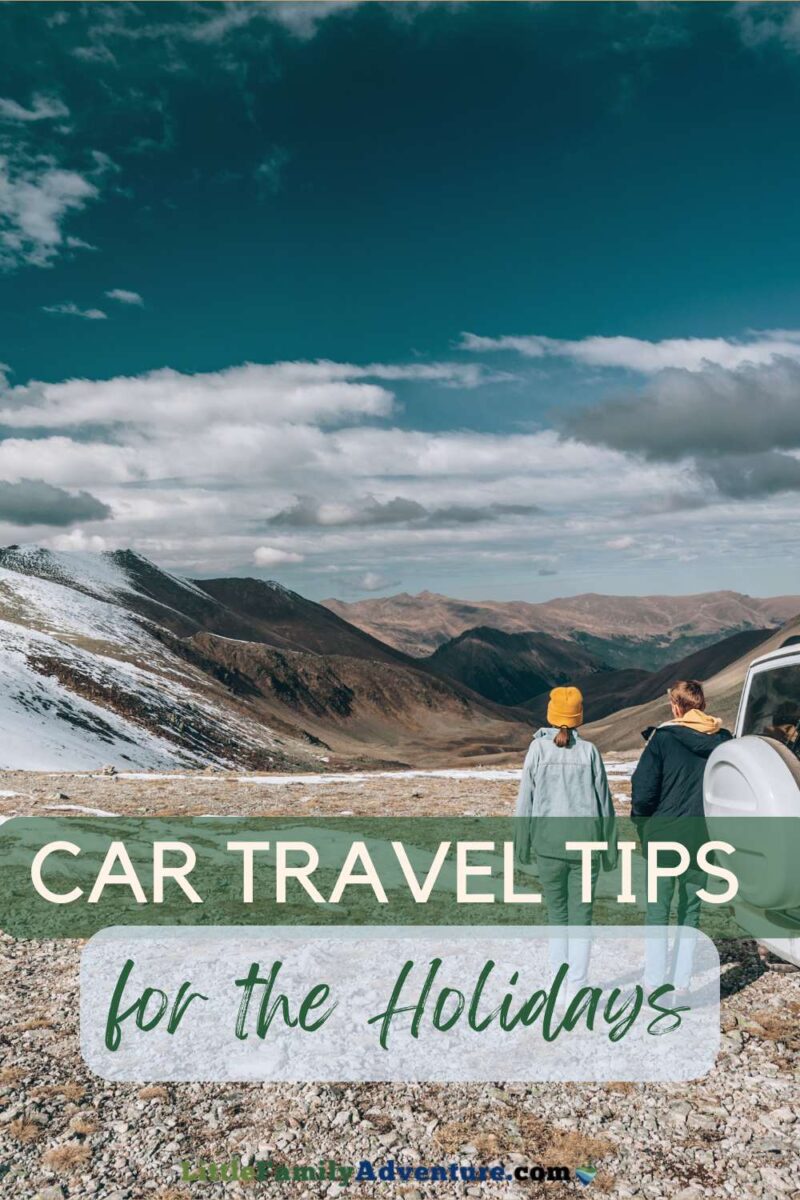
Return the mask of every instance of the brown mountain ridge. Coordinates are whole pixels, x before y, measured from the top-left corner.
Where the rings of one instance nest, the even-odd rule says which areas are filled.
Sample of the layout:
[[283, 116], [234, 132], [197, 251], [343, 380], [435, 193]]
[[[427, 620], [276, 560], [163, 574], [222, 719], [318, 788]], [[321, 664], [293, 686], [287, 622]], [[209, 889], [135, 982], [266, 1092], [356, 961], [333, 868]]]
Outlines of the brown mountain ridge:
[[779, 626], [800, 613], [800, 596], [753, 597], [730, 590], [682, 596], [612, 596], [593, 593], [535, 603], [520, 601], [466, 601], [431, 592], [374, 598], [348, 603], [331, 599], [322, 602], [343, 618], [393, 647], [420, 658], [431, 654], [444, 643], [475, 627], [490, 627], [508, 633], [542, 633], [580, 643], [583, 648], [610, 667], [654, 670], [736, 632]]

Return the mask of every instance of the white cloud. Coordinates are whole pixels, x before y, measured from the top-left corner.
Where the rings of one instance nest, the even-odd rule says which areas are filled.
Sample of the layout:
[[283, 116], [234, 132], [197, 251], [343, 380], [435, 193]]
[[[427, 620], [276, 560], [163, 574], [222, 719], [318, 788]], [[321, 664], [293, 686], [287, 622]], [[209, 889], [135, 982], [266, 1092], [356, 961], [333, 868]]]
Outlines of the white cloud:
[[64, 239], [64, 243], [67, 249], [84, 249], [92, 251], [96, 251], [98, 247], [81, 238], [73, 235], [69, 235]]
[[118, 65], [117, 50], [119, 44], [127, 42], [149, 43], [163, 55], [172, 71], [186, 68], [184, 47], [191, 44], [209, 47], [223, 57], [230, 70], [232, 40], [238, 33], [242, 42], [251, 30], [250, 40], [262, 51], [266, 40], [264, 30], [281, 28], [297, 40], [306, 41], [314, 37], [322, 24], [332, 18], [346, 14], [358, 6], [360, 0], [303, 0], [297, 3], [288, 0], [273, 3], [229, 1], [223, 5], [187, 5], [178, 19], [165, 20], [161, 4], [140, 9], [125, 5], [95, 5], [96, 16], [89, 26], [87, 43], [72, 50], [75, 56], [85, 61]]
[[66, 302], [53, 305], [43, 306], [43, 311], [52, 314], [69, 315], [92, 321], [107, 319], [107, 314], [102, 310], [95, 308], [82, 309], [73, 302]]
[[28, 109], [14, 99], [0, 97], [0, 120], [19, 122], [32, 122], [69, 117], [69, 110], [59, 98], [37, 92], [32, 99], [31, 105]]
[[125, 11], [103, 10], [100, 19], [90, 31], [91, 44], [78, 50], [79, 57], [115, 61], [109, 45], [115, 39], [154, 41], [171, 47], [180, 42], [193, 42], [213, 45], [224, 42], [233, 34], [250, 26], [273, 24], [282, 27], [301, 40], [312, 38], [322, 23], [335, 16], [341, 15], [357, 7], [359, 0], [302, 0], [297, 3], [287, 0], [277, 3], [243, 3], [231, 0], [222, 7], [209, 6], [188, 8], [186, 18], [171, 22], [160, 20], [159, 10], [155, 20], [149, 20], [149, 13], [136, 14], [137, 19], [129, 23]]
[[636, 539], [629, 535], [624, 535], [607, 540], [605, 543], [606, 548], [613, 550], [625, 550], [630, 549], [636, 545]]
[[114, 288], [105, 292], [106, 297], [124, 305], [143, 307], [144, 303], [142, 296], [137, 292], [126, 289], [118, 288]]
[[291, 551], [271, 546], [258, 546], [253, 553], [253, 560], [257, 566], [269, 566], [301, 563], [305, 556]]
[[[77, 492], [90, 491], [113, 511], [102, 529], [109, 545], [131, 545], [176, 570], [216, 574], [248, 565], [296, 567], [301, 575], [329, 566], [376, 585], [386, 572], [420, 575], [494, 561], [530, 570], [551, 565], [556, 547], [563, 577], [567, 560], [608, 566], [610, 549], [631, 549], [616, 561], [622, 570], [666, 545], [657, 533], [674, 530], [683, 505], [703, 506], [704, 521], [685, 521], [682, 530], [683, 552], [705, 554], [708, 538], [716, 554], [741, 523], [741, 505], [730, 502], [693, 463], [652, 461], [610, 447], [561, 438], [556, 431], [489, 433], [460, 428], [431, 431], [392, 425], [397, 400], [387, 384], [426, 379], [447, 387], [463, 377], [453, 364], [352, 364], [328, 362], [251, 364], [196, 376], [167, 369], [131, 377], [0, 386], [0, 422], [16, 431], [0, 443], [0, 480], [36, 479]], [[783, 537], [797, 521], [779, 497], [765, 496], [751, 476], [747, 504], [771, 523], [780, 512]]]
[[46, 540], [43, 544], [54, 550], [65, 551], [100, 553], [108, 549], [108, 541], [99, 535], [87, 535], [82, 529], [75, 529], [66, 534], [60, 534]]
[[11, 437], [0, 439], [0, 479], [17, 480], [27, 477], [42, 478], [56, 486], [86, 487], [88, 479], [98, 483], [123, 484], [137, 481], [142, 475], [135, 444], [125, 447], [106, 442], [79, 442], [63, 436], [25, 438]]
[[[318, 361], [243, 365], [212, 373], [191, 375], [165, 368], [134, 377], [119, 377], [101, 381], [77, 380], [54, 384], [33, 382], [0, 394], [0, 409], [15, 426], [42, 425], [58, 428], [124, 422], [164, 435], [167, 431], [193, 429], [209, 421], [219, 421], [218, 436], [241, 443], [240, 450], [247, 453], [247, 440], [261, 430], [272, 430], [277, 422], [288, 427], [295, 423], [334, 424], [353, 419], [387, 417], [394, 409], [394, 395], [380, 384], [385, 381], [428, 379], [446, 385], [466, 378], [473, 387], [478, 377], [458, 364], [357, 365]], [[272, 452], [283, 453], [277, 446]]]
[[757, 48], [769, 43], [774, 42], [793, 53], [800, 52], [800, 9], [794, 4], [782, 5], [764, 4], [759, 1], [758, 3], [739, 3], [732, 6], [731, 14], [738, 24], [743, 43], [750, 48]]
[[490, 383], [509, 382], [515, 378], [512, 374], [505, 372], [488, 372], [482, 364], [447, 362], [434, 363], [390, 364], [371, 364], [361, 367], [347, 367], [348, 371], [361, 377], [375, 376], [387, 381], [410, 381], [439, 383], [443, 386], [464, 389], [473, 389]]
[[469, 333], [462, 334], [461, 349], [478, 352], [511, 351], [531, 359], [564, 358], [582, 365], [598, 368], [620, 368], [650, 375], [670, 367], [698, 372], [713, 364], [729, 370], [745, 365], [768, 365], [783, 357], [800, 361], [800, 330], [774, 330], [750, 335], [742, 339], [710, 338], [676, 338], [653, 341], [623, 336], [595, 336], [577, 340], [556, 339], [540, 335], [484, 337]]
[[[134, 489], [139, 499], [161, 487], [172, 487], [171, 504], [185, 503], [194, 486], [252, 518], [260, 513], [264, 522], [297, 506], [297, 496], [313, 495], [315, 521], [331, 529], [350, 523], [364, 508], [364, 496], [374, 496], [371, 507], [382, 513], [402, 494], [410, 523], [422, 516], [427, 527], [453, 524], [484, 509], [491, 521], [530, 527], [539, 517], [519, 517], [522, 507], [550, 509], [558, 500], [560, 479], [568, 475], [575, 498], [596, 494], [598, 473], [605, 472], [604, 494], [611, 499], [660, 491], [663, 476], [674, 480], [674, 468], [632, 463], [617, 451], [562, 440], [552, 431], [530, 434], [487, 434], [461, 430], [432, 432], [374, 424], [393, 414], [394, 395], [363, 376], [365, 368], [329, 363], [253, 365], [201, 376], [161, 370], [138, 377], [28, 384], [0, 389], [0, 421], [20, 431], [30, 427], [36, 433], [29, 439], [19, 435], [0, 443], [0, 469], [74, 487], [103, 481]], [[403, 367], [376, 367], [370, 369], [401, 379]], [[123, 511], [114, 497], [114, 512]]]
[[0, 155], [0, 268], [8, 269], [24, 264], [42, 267], [49, 267], [66, 246], [63, 224], [70, 215], [81, 211], [99, 194], [97, 186], [85, 175], [61, 167], [51, 158], [26, 159], [17, 156], [14, 161], [7, 155]]
[[372, 592], [382, 590], [390, 586], [394, 586], [388, 577], [373, 571], [367, 571], [357, 579], [357, 586], [362, 590]]
[[339, 16], [357, 7], [360, 0], [302, 0], [295, 2], [284, 0], [284, 2], [270, 5], [266, 13], [275, 23], [281, 25], [298, 38], [306, 39], [314, 36], [320, 24], [334, 16]]

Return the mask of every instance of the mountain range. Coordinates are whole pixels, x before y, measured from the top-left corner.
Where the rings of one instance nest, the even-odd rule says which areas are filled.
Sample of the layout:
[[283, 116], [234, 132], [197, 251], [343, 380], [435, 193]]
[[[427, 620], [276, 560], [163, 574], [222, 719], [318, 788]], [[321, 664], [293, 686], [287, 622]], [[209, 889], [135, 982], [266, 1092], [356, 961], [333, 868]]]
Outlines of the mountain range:
[[385, 643], [413, 656], [425, 657], [471, 628], [488, 627], [508, 633], [542, 633], [576, 642], [609, 667], [655, 670], [736, 632], [781, 625], [800, 612], [800, 596], [785, 596], [763, 599], [728, 591], [679, 596], [612, 596], [590, 593], [538, 603], [519, 601], [465, 601], [425, 591], [415, 595], [403, 594], [348, 603], [327, 599], [324, 604], [343, 618]]
[[[597, 597], [596, 612], [586, 596], [541, 605], [488, 603], [494, 621], [513, 625], [540, 617], [551, 628], [507, 629], [485, 624], [464, 628], [424, 656], [409, 655], [404, 646], [424, 647], [459, 607], [464, 620], [475, 606], [433, 595], [428, 616], [425, 596], [400, 598], [406, 633], [390, 642], [379, 637], [380, 623], [355, 624], [344, 615], [360, 606], [316, 603], [275, 582], [245, 578], [183, 579], [128, 549], [94, 555], [13, 546], [0, 549], [0, 769], [93, 770], [108, 764], [134, 770], [221, 767], [249, 770], [327, 770], [349, 766], [446, 766], [519, 760], [533, 730], [544, 718], [549, 688], [574, 681], [584, 690], [587, 721], [601, 748], [636, 746], [640, 706], [664, 706], [663, 691], [676, 677], [725, 678], [732, 695], [742, 664], [772, 638], [786, 613], [800, 612], [800, 598], [757, 600], [728, 592], [698, 597]], [[412, 611], [419, 636], [411, 637]]]
[[255, 770], [327, 769], [338, 762], [406, 765], [517, 752], [527, 743], [533, 719], [528, 713], [507, 710], [453, 682], [438, 677], [325, 608], [273, 582], [248, 579], [192, 581], [172, 575], [129, 549], [94, 556], [15, 546], [0, 550], [0, 768], [80, 770], [110, 765], [135, 769], [224, 766]]
[[595, 721], [622, 709], [660, 698], [676, 679], [691, 678], [707, 680], [749, 652], [753, 652], [773, 634], [772, 628], [739, 631], [652, 671], [636, 668], [613, 668], [589, 653], [580, 643], [536, 633], [515, 634], [479, 627], [452, 639], [427, 658], [420, 660], [428, 669], [459, 682], [488, 699], [505, 705], [521, 706], [534, 716], [538, 725], [545, 721], [550, 688], [557, 685], [571, 683], [579, 685], [583, 694], [586, 721]]
[[[692, 653], [653, 672], [632, 669], [610, 670], [577, 678], [584, 696], [584, 709], [587, 722], [597, 722], [610, 715], [653, 701], [666, 707], [666, 690], [678, 679], [697, 679], [706, 682], [737, 661], [754, 657], [774, 634], [769, 628], [739, 632]], [[524, 706], [540, 723], [545, 721], [548, 693], [544, 691], [525, 702]]]
[[[734, 729], [742, 689], [749, 666], [753, 658], [780, 648], [790, 639], [800, 639], [800, 617], [787, 622], [760, 642], [755, 650], [750, 649], [729, 662], [712, 675], [703, 677], [708, 711], [721, 718], [727, 728]], [[588, 724], [583, 733], [605, 750], [619, 750], [638, 749], [642, 746], [642, 731], [669, 718], [669, 713], [663, 696], [644, 703], [634, 704]]]

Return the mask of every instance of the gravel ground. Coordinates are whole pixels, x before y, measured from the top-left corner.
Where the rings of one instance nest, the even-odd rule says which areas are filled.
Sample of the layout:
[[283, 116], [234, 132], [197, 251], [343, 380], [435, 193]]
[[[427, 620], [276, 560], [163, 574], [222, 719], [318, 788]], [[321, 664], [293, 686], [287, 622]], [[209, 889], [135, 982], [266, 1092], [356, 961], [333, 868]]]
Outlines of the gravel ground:
[[[181, 1158], [225, 1161], [233, 1154], [313, 1165], [323, 1156], [344, 1162], [394, 1157], [398, 1163], [464, 1162], [547, 1163], [577, 1167], [592, 1159], [599, 1170], [589, 1193], [689, 1200], [705, 1197], [800, 1197], [800, 974], [764, 969], [752, 941], [720, 944], [723, 962], [722, 1049], [712, 1074], [689, 1084], [363, 1085], [110, 1085], [88, 1073], [80, 1058], [77, 1029], [79, 942], [20, 942], [0, 935], [0, 1195], [28, 1200], [93, 1197], [97, 1200], [183, 1200], [192, 1197], [249, 1195], [253, 1189], [241, 1184], [180, 1184], [177, 1167]], [[9, 773], [0, 776], [0, 815], [53, 811], [46, 806], [74, 804], [116, 813], [150, 814], [220, 812], [278, 815], [302, 810], [313, 815], [365, 814], [470, 815], [508, 812], [517, 790], [513, 779], [423, 777], [258, 785], [236, 776], [194, 775], [181, 779], [142, 779]], [[441, 1194], [562, 1197], [582, 1191], [578, 1184], [456, 1184], [392, 1183], [350, 1185], [358, 1195], [401, 1196], [408, 1200]], [[337, 1196], [339, 1184], [256, 1184], [256, 1195]], [[611, 756], [612, 789], [623, 812], [628, 788], [622, 756]]]

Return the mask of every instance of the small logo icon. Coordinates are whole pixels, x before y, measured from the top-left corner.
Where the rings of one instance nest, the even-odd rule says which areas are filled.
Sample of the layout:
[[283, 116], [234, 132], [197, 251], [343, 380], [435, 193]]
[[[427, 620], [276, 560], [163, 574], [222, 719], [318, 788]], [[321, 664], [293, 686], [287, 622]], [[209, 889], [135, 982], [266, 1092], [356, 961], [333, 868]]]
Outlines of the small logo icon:
[[576, 1169], [576, 1177], [581, 1185], [585, 1187], [589, 1186], [594, 1179], [597, 1173], [597, 1169], [592, 1166], [584, 1166]]

